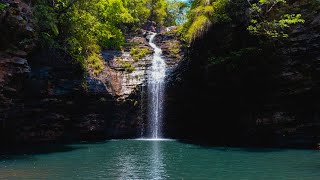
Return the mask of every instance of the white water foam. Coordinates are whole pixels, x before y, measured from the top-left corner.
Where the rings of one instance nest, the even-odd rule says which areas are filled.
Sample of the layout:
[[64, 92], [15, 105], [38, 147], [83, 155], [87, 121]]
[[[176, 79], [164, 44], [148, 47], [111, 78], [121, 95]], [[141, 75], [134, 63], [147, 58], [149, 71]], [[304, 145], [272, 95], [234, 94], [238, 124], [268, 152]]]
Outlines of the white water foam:
[[166, 71], [166, 65], [164, 60], [161, 56], [162, 54], [162, 50], [156, 46], [153, 42], [154, 39], [157, 33], [153, 33], [150, 37], [149, 42], [150, 46], [154, 49], [154, 52], [152, 62], [151, 71], [150, 75], [148, 79], [148, 88], [149, 98], [148, 102], [149, 114], [148, 112], [149, 121], [150, 125], [149, 125], [152, 139], [161, 139], [162, 135], [161, 131], [162, 125], [163, 108], [164, 90], [164, 86], [165, 88], [164, 82]]

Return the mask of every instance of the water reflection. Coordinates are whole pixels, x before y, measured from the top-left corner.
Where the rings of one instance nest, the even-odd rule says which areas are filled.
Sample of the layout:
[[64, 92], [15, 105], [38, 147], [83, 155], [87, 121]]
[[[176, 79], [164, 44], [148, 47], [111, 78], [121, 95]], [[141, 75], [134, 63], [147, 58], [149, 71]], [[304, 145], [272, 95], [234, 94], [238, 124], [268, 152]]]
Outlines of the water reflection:
[[[164, 161], [164, 156], [161, 141], [148, 141], [147, 145], [144, 141], [136, 141], [137, 145], [135, 148], [125, 146], [120, 148], [118, 152], [115, 156], [116, 160], [114, 161], [118, 163], [116, 163], [114, 169], [117, 169], [117, 173], [112, 175], [112, 176], [122, 180], [133, 179], [146, 179], [155, 180], [164, 179], [168, 177], [166, 171], [166, 167]], [[146, 153], [141, 153], [142, 150]], [[146, 152], [145, 149], [149, 149]]]
[[138, 179], [137, 173], [138, 167], [137, 168], [136, 158], [133, 156], [130, 155], [126, 156], [119, 156], [122, 157], [119, 165], [119, 179], [123, 179], [124, 180], [129, 178], [132, 179]]
[[115, 155], [116, 160], [114, 162], [117, 164], [112, 168], [116, 169], [115, 173], [110, 175], [112, 176], [110, 177], [117, 177], [117, 179], [125, 180], [128, 179], [138, 179], [138, 177], [137, 175], [139, 171], [139, 167], [137, 162], [139, 159], [134, 149], [130, 148], [131, 147], [124, 146], [119, 149]]
[[161, 142], [159, 141], [152, 141], [152, 145], [151, 160], [150, 179], [158, 180], [159, 179], [164, 179], [166, 176], [166, 171], [163, 156], [165, 154], [161, 153], [163, 152], [161, 148]]
[[27, 155], [22, 158], [16, 158], [2, 159], [0, 162], [0, 179], [110, 179], [114, 180], [121, 179], [129, 180], [134, 179], [149, 179], [153, 180], [162, 179], [279, 179], [280, 176], [283, 179], [320, 179], [319, 163], [320, 155], [319, 151], [301, 150], [269, 151], [256, 151], [241, 150], [237, 148], [230, 148], [227, 150], [221, 150], [221, 148], [203, 148], [189, 144], [185, 144], [173, 141], [133, 140], [119, 140], [101, 144], [74, 145], [73, 147], [82, 147], [74, 151], [54, 153], [53, 154]]

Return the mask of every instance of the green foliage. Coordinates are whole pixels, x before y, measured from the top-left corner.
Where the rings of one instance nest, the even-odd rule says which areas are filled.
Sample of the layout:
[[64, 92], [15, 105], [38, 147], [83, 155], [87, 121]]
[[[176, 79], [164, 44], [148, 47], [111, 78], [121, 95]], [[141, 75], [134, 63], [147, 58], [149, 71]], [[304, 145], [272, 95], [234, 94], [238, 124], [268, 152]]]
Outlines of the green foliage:
[[56, 48], [62, 50], [71, 56], [77, 63], [81, 64], [84, 69], [89, 66], [94, 69], [94, 73], [98, 73], [103, 69], [102, 58], [100, 54], [101, 49], [120, 49], [123, 44], [124, 39], [122, 31], [123, 26], [134, 22], [134, 16], [133, 18], [122, 0], [60, 0], [54, 1], [38, 0], [35, 6], [34, 11], [37, 22], [39, 38], [43, 47]]
[[167, 26], [173, 26], [179, 24], [181, 24], [186, 21], [186, 11], [188, 7], [188, 4], [185, 2], [184, 2], [177, 0], [172, 0], [168, 1], [168, 4], [166, 8], [166, 15], [164, 21], [164, 25]]
[[124, 70], [130, 73], [134, 71], [135, 70], [135, 66], [134, 66], [129, 62], [121, 62], [122, 68], [124, 68]]
[[301, 23], [304, 23], [304, 21], [301, 14], [289, 14], [284, 10], [287, 2], [284, 0], [259, 0], [259, 3], [252, 3], [252, 4], [248, 1], [250, 3], [251, 23], [247, 28], [249, 32], [255, 35], [261, 35], [272, 38], [287, 38], [288, 36], [286, 30], [293, 25]]
[[99, 42], [102, 47], [112, 49], [120, 49], [120, 48], [123, 44], [124, 38], [122, 34], [121, 27], [124, 24], [131, 23], [133, 22], [133, 18], [130, 14], [127, 8], [126, 8], [121, 0], [96, 0], [96, 5], [97, 7], [95, 11], [93, 11], [100, 20], [99, 28], [97, 33], [99, 37]]
[[199, 37], [210, 27], [212, 23], [208, 17], [204, 15], [199, 15], [201, 16], [197, 16], [197, 17], [192, 23], [188, 29], [187, 32], [186, 36], [189, 41], [191, 41]]
[[166, 11], [168, 3], [166, 0], [148, 0], [148, 1], [147, 5], [150, 10], [150, 15], [149, 19], [154, 21], [159, 25], [163, 25], [165, 17], [166, 17], [167, 13]]
[[147, 55], [151, 53], [151, 51], [147, 48], [141, 48], [133, 47], [132, 49], [131, 47], [130, 54], [135, 61], [137, 61], [141, 59]]
[[[178, 24], [183, 21], [183, 16], [188, 4], [174, 0], [138, 0], [52, 0], [33, 0], [34, 8], [33, 8], [36, 21], [38, 38], [42, 47], [47, 48], [55, 49], [68, 55], [85, 70], [89, 67], [95, 72], [92, 73], [97, 73], [103, 70], [102, 56], [100, 54], [101, 49], [113, 49], [117, 50], [121, 49], [124, 44], [124, 39], [123, 32], [136, 29], [144, 24], [149, 20], [154, 21], [159, 25], [173, 25]], [[132, 57], [137, 61], [151, 52], [147, 49], [140, 49], [132, 48], [131, 53]], [[213, 10], [219, 13], [219, 3], [227, 0], [218, 0], [211, 3], [212, 8], [206, 6], [204, 14], [211, 14], [211, 17], [218, 17], [207, 11]], [[192, 17], [192, 22], [195, 21], [190, 31], [197, 28], [197, 24], [204, 24], [199, 22], [202, 16], [196, 13], [201, 17], [196, 21]], [[6, 6], [1, 2], [0, 7], [3, 10]], [[125, 65], [129, 70], [132, 69], [129, 65]], [[175, 47], [172, 51], [176, 51]]]
[[[171, 3], [169, 8], [167, 0], [76, 0], [56, 0], [52, 1], [44, 0], [34, 0], [34, 14], [36, 18], [38, 36], [41, 44], [45, 48], [49, 48], [58, 49], [66, 53], [71, 57], [85, 69], [89, 67], [94, 70], [94, 73], [102, 71], [103, 67], [102, 58], [100, 54], [101, 49], [113, 49], [117, 50], [121, 49], [124, 43], [124, 39], [123, 32], [129, 29], [133, 29], [137, 28], [145, 23], [149, 20], [155, 21], [158, 25], [162, 25], [166, 20], [167, 24], [174, 24], [185, 7], [185, 4], [177, 1]], [[131, 53], [136, 62], [151, 52], [147, 49], [138, 49], [132, 48]], [[125, 65], [130, 70], [131, 66]], [[170, 16], [166, 15], [170, 12]]]
[[184, 26], [181, 30], [180, 34], [185, 34], [185, 39], [190, 42], [199, 37], [205, 32], [206, 32], [211, 25], [217, 23], [221, 23], [230, 21], [230, 18], [226, 12], [226, 7], [230, 1], [226, 0], [196, 0], [192, 2], [190, 11], [188, 13], [188, 20], [184, 25]]
[[148, 1], [146, 0], [123, 0], [124, 5], [128, 10], [133, 19], [132, 24], [137, 27], [138, 27], [146, 23], [150, 15], [150, 9], [146, 6], [148, 5]]
[[101, 55], [99, 54], [94, 53], [90, 55], [87, 59], [88, 64], [93, 70], [93, 74], [99, 74], [103, 69], [103, 64], [101, 59], [102, 59]]
[[38, 32], [40, 37], [41, 45], [45, 46], [46, 47], [53, 47], [57, 46], [56, 41], [56, 39], [59, 34], [59, 30], [57, 24], [58, 22], [57, 15], [54, 8], [55, 7], [49, 6], [44, 2], [46, 1], [40, 1], [34, 8], [35, 18], [38, 26]]
[[0, 2], [0, 11], [2, 11], [8, 7], [7, 4], [6, 4], [2, 2]]

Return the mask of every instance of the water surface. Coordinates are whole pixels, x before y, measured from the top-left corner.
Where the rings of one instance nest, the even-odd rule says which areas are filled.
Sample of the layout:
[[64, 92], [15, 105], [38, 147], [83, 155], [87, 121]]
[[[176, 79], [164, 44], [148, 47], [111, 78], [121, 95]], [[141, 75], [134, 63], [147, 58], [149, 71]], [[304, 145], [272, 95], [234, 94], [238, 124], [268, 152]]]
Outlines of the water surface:
[[208, 148], [195, 145], [181, 143], [173, 140], [169, 141], [163, 140], [159, 141], [141, 140], [114, 140], [101, 143], [91, 144], [76, 144], [66, 146], [56, 152], [51, 152], [44, 150], [37, 154], [0, 156], [0, 179], [231, 179], [313, 179], [317, 180], [320, 179], [320, 151], [306, 150], [272, 149], [250, 149], [217, 147], [213, 148]]

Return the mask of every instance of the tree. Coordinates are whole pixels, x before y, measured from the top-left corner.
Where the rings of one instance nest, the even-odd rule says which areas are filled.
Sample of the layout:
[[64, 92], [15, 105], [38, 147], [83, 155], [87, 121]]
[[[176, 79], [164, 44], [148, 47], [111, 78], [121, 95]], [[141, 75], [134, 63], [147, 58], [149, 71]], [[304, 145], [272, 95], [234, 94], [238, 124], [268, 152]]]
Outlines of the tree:
[[166, 9], [166, 8], [168, 4], [166, 0], [148, 0], [148, 7], [150, 10], [150, 15], [149, 20], [154, 21], [159, 25], [163, 25], [166, 14], [167, 16]]
[[285, 11], [286, 0], [260, 0], [256, 3], [252, 3], [248, 0], [249, 6], [250, 4], [251, 23], [247, 28], [249, 32], [255, 35], [261, 35], [272, 38], [288, 38], [286, 31], [290, 26], [301, 23], [304, 23], [301, 14], [291, 14]]
[[148, 0], [123, 0], [124, 5], [128, 10], [128, 11], [133, 18], [133, 20], [132, 24], [137, 27], [141, 26], [142, 24], [146, 23], [150, 15], [150, 10], [147, 6], [148, 4]]
[[94, 69], [93, 73], [99, 73], [102, 69], [102, 58], [100, 54], [101, 49], [120, 49], [124, 39], [121, 28], [125, 24], [133, 23], [134, 19], [124, 5], [122, 0], [50, 0], [38, 0], [35, 5], [35, 15], [37, 20], [39, 37], [43, 45], [52, 48], [59, 49], [72, 57], [85, 68], [90, 67]]
[[171, 26], [184, 23], [186, 20], [186, 9], [188, 8], [188, 4], [185, 2], [184, 2], [177, 0], [171, 0], [167, 2], [169, 3], [168, 4], [166, 10], [166, 16], [164, 21], [164, 25], [167, 26]]

